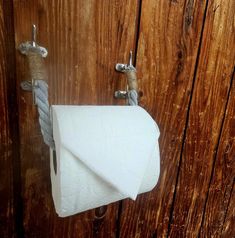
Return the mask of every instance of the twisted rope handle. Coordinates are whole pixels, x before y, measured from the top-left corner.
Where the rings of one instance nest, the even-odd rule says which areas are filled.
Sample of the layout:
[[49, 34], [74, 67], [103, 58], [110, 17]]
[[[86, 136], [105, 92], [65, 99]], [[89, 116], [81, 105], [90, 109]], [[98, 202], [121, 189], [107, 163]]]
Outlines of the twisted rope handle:
[[127, 92], [128, 96], [128, 105], [133, 106], [137, 106], [138, 104], [138, 94], [136, 90], [132, 89], [133, 90], [130, 90]]
[[54, 150], [55, 149], [55, 145], [53, 137], [53, 133], [52, 124], [50, 117], [50, 108], [48, 100], [48, 84], [43, 80], [35, 80], [35, 84], [33, 88], [35, 100], [35, 103], [37, 106], [39, 117], [39, 121], [40, 127], [44, 142], [52, 149]]
[[136, 68], [133, 66], [132, 61], [132, 51], [130, 51], [129, 59], [129, 63], [127, 64], [117, 63], [115, 67], [117, 71], [118, 71], [125, 74], [126, 76], [128, 86], [127, 95], [127, 99], [128, 105], [138, 105], [138, 85], [136, 72]]
[[129, 105], [133, 106], [138, 105], [138, 85], [136, 71], [135, 67], [132, 65], [124, 65], [123, 68], [117, 68], [117, 70], [125, 74], [126, 76], [128, 86], [127, 97], [128, 105]]
[[124, 72], [126, 75], [128, 86], [128, 93], [127, 91], [128, 99], [128, 105], [129, 105], [133, 106], [138, 105], [138, 85], [136, 71], [135, 67], [131, 65], [126, 68]]
[[30, 83], [26, 83], [22, 84], [22, 87], [27, 90], [26, 88], [31, 86], [31, 88], [33, 95], [33, 100], [38, 109], [40, 129], [45, 143], [47, 145], [52, 149], [54, 150], [55, 149], [55, 145], [53, 137], [53, 133], [52, 124], [50, 117], [50, 108], [48, 98], [48, 91], [47, 76], [42, 56], [38, 50], [33, 50], [33, 48], [32, 48], [26, 53], [27, 57], [29, 66], [30, 76], [32, 80], [31, 85]]

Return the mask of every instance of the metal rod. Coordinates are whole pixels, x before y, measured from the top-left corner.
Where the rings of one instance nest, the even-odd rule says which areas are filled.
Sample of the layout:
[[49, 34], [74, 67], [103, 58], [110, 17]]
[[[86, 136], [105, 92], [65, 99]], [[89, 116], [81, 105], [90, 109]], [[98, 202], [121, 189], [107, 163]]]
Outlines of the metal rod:
[[129, 58], [129, 66], [132, 66], [132, 51], [130, 51]]
[[34, 23], [32, 26], [32, 46], [35, 47], [36, 47], [36, 29], [37, 31], [36, 26]]

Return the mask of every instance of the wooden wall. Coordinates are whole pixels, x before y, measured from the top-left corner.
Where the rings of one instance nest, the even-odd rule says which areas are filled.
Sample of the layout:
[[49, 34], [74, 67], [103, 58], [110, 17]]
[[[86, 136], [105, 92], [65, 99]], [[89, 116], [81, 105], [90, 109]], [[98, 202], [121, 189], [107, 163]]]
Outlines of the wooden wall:
[[0, 157], [1, 165], [0, 174], [1, 178], [0, 183], [1, 201], [0, 206], [0, 228], [2, 235], [6, 237], [14, 232], [9, 229], [12, 223], [14, 225], [13, 218], [13, 184], [12, 158], [11, 152], [12, 152], [11, 142], [11, 138], [9, 124], [9, 112], [7, 92], [8, 92], [7, 87], [7, 70], [7, 54], [6, 43], [8, 39], [8, 36], [6, 32], [6, 23], [3, 12], [4, 11], [2, 2], [1, 1], [0, 10], [0, 23], [1, 27], [0, 32], [0, 43], [1, 41], [0, 56], [1, 59], [0, 64], [0, 111], [1, 115], [0, 120], [1, 129], [0, 134], [0, 141], [1, 145], [0, 150]]
[[11, 1], [0, 1], [0, 237], [14, 237], [18, 234], [20, 236], [23, 230], [22, 223], [22, 216], [21, 189], [20, 173], [21, 173], [20, 165], [19, 146], [19, 132], [18, 128], [19, 124], [18, 117], [18, 105], [16, 93], [15, 57], [14, 31], [13, 24], [13, 6]]
[[[229, 0], [176, 0], [121, 0], [96, 0], [0, 0], [0, 7], [0, 137], [0, 237], [106, 237], [140, 238], [169, 237], [235, 237], [235, 107], [235, 0]], [[32, 104], [32, 94], [20, 90], [20, 82], [29, 77], [26, 59], [18, 52], [17, 47], [20, 43], [30, 39], [32, 22], [38, 26], [38, 42], [50, 51], [46, 61], [51, 104], [121, 104], [113, 96], [114, 90], [125, 89], [125, 79], [113, 69], [116, 62], [127, 62], [129, 49], [133, 50], [139, 79], [140, 89], [143, 93], [140, 103], [153, 117], [160, 127], [161, 173], [159, 183], [152, 192], [138, 196], [135, 202], [128, 199], [110, 205], [103, 211], [96, 209], [66, 218], [58, 218], [52, 204], [48, 149], [43, 143], [39, 128], [36, 109]]]

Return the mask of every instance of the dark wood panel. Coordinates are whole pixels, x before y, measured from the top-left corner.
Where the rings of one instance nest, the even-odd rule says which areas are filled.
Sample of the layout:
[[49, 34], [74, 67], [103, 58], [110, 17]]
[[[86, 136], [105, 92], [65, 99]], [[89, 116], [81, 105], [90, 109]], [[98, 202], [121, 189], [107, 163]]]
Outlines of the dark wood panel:
[[150, 193], [139, 196], [136, 202], [126, 201], [123, 204], [123, 209], [120, 224], [120, 237], [166, 237], [170, 217], [170, 213], [176, 181], [177, 174], [188, 108], [195, 68], [205, 8], [205, 1], [169, 1], [161, 0], [159, 1], [149, 0], [142, 2], [141, 14], [140, 33], [137, 58], [137, 67], [140, 87], [144, 95], [141, 100], [141, 105], [149, 111], [159, 125], [161, 133], [160, 140], [161, 162], [161, 171], [160, 180], [156, 188]]
[[[219, 237], [221, 234], [227, 212], [232, 214], [232, 211], [234, 215], [234, 203], [235, 201], [231, 200], [233, 186], [235, 178], [235, 123], [235, 75], [234, 77], [230, 94], [227, 109], [224, 123], [217, 154], [216, 159], [214, 171], [211, 183], [209, 190], [208, 198], [206, 206], [204, 218], [201, 230], [201, 237]], [[233, 223], [225, 226], [225, 231], [230, 233], [232, 229], [235, 237], [235, 224], [233, 219], [229, 223]], [[226, 237], [232, 237], [231, 235]]]
[[[31, 24], [35, 23], [38, 27], [38, 42], [49, 49], [49, 57], [45, 60], [49, 78], [49, 91], [50, 99], [53, 104], [115, 104], [113, 97], [114, 91], [120, 88], [124, 89], [125, 80], [121, 80], [121, 75], [114, 71], [115, 63], [126, 61], [130, 50], [135, 46], [135, 40], [138, 5], [138, 1], [117, 1], [113, 0], [103, 1], [87, 0], [89, 1], [37, 0], [33, 1], [27, 0], [14, 0], [15, 24], [15, 36], [16, 44], [29, 39], [31, 32]], [[26, 237], [115, 237], [118, 203], [108, 206], [106, 216], [102, 219], [95, 219], [94, 210], [68, 218], [58, 218], [55, 213], [52, 201], [50, 184], [48, 148], [43, 144], [39, 129], [36, 110], [32, 104], [32, 94], [19, 90], [19, 105], [22, 171], [22, 194], [24, 201], [24, 225]], [[29, 76], [25, 57], [17, 53], [17, 76], [18, 84]]]
[[11, 151], [11, 139], [9, 133], [8, 107], [7, 96], [6, 79], [7, 81], [6, 66], [7, 62], [6, 61], [6, 37], [3, 7], [3, 4], [1, 0], [0, 5], [0, 45], [1, 43], [0, 52], [0, 105], [0, 124], [1, 128], [0, 133], [0, 160], [1, 164], [0, 171], [0, 195], [1, 199], [0, 208], [0, 237], [8, 237], [12, 236], [14, 228], [11, 231], [11, 227], [13, 224], [13, 191], [12, 174]]
[[[8, 1], [0, 1], [0, 237], [6, 238], [15, 236], [16, 231], [20, 225], [15, 223], [18, 217], [18, 205], [16, 205], [17, 197], [19, 194], [15, 196], [13, 189], [14, 185], [21, 181], [15, 182], [13, 178], [17, 179], [17, 174], [14, 176], [14, 168], [13, 164], [16, 164], [18, 160], [17, 155], [17, 148], [14, 146], [18, 143], [17, 128], [18, 122], [16, 113], [17, 111], [15, 92], [15, 84], [14, 45], [12, 11], [12, 4]], [[19, 191], [18, 187], [15, 191]]]
[[[170, 237], [197, 237], [201, 224], [212, 171], [224, 114], [226, 109], [226, 105], [232, 74], [234, 69], [235, 55], [235, 51], [231, 50], [235, 48], [234, 27], [233, 23], [234, 17], [235, 2], [232, 0], [225, 1], [217, 0], [208, 2], [208, 8], [201, 48], [201, 52], [197, 72], [195, 85], [186, 136], [181, 165], [173, 214], [173, 219], [170, 228]], [[206, 215], [206, 219], [210, 216], [214, 216], [216, 212], [207, 210]], [[222, 208], [214, 204], [216, 209]], [[222, 215], [224, 211], [223, 209], [219, 211]], [[213, 204], [208, 205], [209, 210]], [[209, 225], [207, 220], [206, 226]]]

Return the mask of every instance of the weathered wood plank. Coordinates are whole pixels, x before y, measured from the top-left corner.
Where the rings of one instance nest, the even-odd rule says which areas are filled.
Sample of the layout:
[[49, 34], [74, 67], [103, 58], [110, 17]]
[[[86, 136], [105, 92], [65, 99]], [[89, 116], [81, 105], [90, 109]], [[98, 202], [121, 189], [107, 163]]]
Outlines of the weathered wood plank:
[[183, 136], [186, 122], [187, 111], [192, 87], [200, 38], [203, 22], [203, 17], [205, 9], [205, 1], [168, 1], [162, 0], [156, 1], [152, 0], [142, 2], [139, 45], [138, 47], [137, 66], [139, 81], [139, 86], [144, 95], [141, 101], [141, 105], [149, 111], [159, 125], [161, 133], [160, 140], [161, 162], [161, 171], [160, 180], [156, 188], [150, 193], [139, 196], [136, 202], [126, 201], [123, 204], [123, 210], [120, 223], [120, 237], [154, 237], [165, 237], [167, 233], [171, 207], [176, 180]]
[[[201, 224], [212, 171], [219, 137], [222, 125], [223, 118], [226, 108], [226, 104], [234, 66], [235, 58], [235, 51], [231, 50], [235, 48], [234, 14], [235, 4], [234, 0], [229, 0], [225, 2], [220, 0], [208, 1], [208, 8], [203, 35], [201, 52], [197, 72], [195, 85], [190, 112], [184, 148], [182, 156], [182, 162], [180, 170], [179, 179], [174, 207], [172, 223], [170, 227], [170, 237], [197, 237]], [[215, 211], [211, 212], [215, 215]], [[207, 209], [207, 216], [209, 211]]]
[[230, 199], [230, 203], [229, 203], [225, 219], [221, 235], [221, 237], [226, 238], [230, 238], [235, 237], [235, 185], [235, 181], [234, 181], [232, 190]]
[[15, 74], [14, 61], [14, 53], [13, 34], [12, 7], [11, 2], [5, 1], [0, 1], [0, 237], [6, 238], [10, 237], [14, 237], [17, 228], [15, 226], [15, 216], [17, 216], [15, 208], [13, 187], [14, 183], [13, 178], [13, 163], [17, 158], [14, 156], [16, 155], [15, 150], [17, 150], [14, 146], [17, 138], [14, 131], [17, 127], [18, 121], [14, 121], [15, 115], [15, 110], [14, 106], [15, 100], [15, 82], [14, 78]]
[[[115, 72], [114, 67], [117, 62], [126, 62], [130, 49], [134, 48], [135, 42], [138, 1], [117, 1], [113, 0], [103, 1], [87, 0], [89, 1], [37, 0], [33, 1], [27, 0], [14, 0], [15, 24], [15, 39], [17, 45], [23, 41], [28, 40], [31, 34], [31, 24], [35, 23], [38, 27], [38, 42], [49, 49], [49, 53], [46, 63], [49, 77], [49, 91], [50, 99], [53, 104], [115, 104], [113, 97], [114, 90], [125, 89], [125, 80], [120, 80], [121, 75]], [[52, 201], [50, 184], [48, 148], [43, 144], [39, 129], [36, 110], [32, 104], [32, 97], [30, 93], [19, 91], [19, 108], [21, 139], [22, 176], [22, 191], [24, 202], [24, 225], [26, 237], [115, 237], [118, 204], [109, 205], [104, 219], [95, 219], [95, 210], [68, 218], [60, 219], [55, 213]], [[25, 58], [17, 53], [17, 76], [18, 84], [27, 78], [28, 71]]]
[[[213, 176], [209, 190], [208, 198], [206, 206], [204, 218], [201, 229], [200, 233], [201, 237], [219, 237], [221, 233], [229, 204], [233, 204], [235, 202], [231, 200], [232, 189], [235, 178], [235, 75], [233, 81], [233, 82], [230, 94], [224, 123], [217, 154]], [[226, 232], [229, 232], [229, 230], [235, 228], [235, 222], [232, 227], [231, 224], [225, 227]], [[231, 205], [228, 211], [229, 212], [233, 211], [234, 208]], [[234, 234], [235, 236], [235, 229]]]

